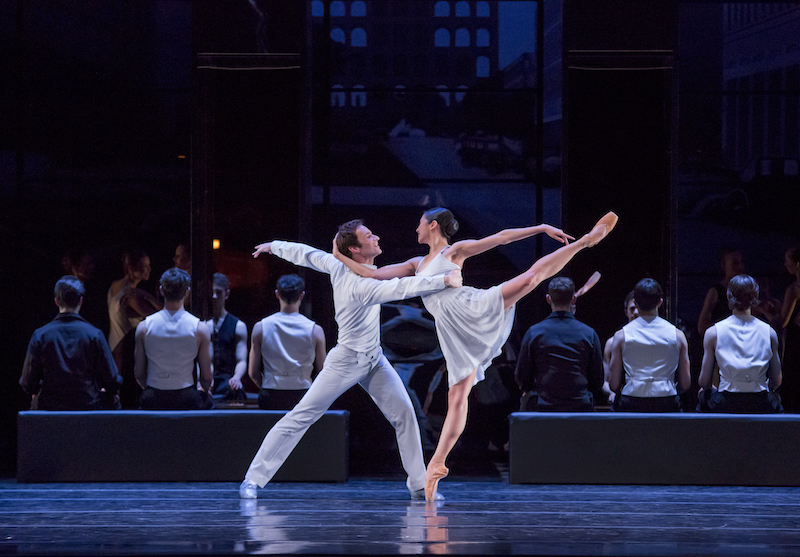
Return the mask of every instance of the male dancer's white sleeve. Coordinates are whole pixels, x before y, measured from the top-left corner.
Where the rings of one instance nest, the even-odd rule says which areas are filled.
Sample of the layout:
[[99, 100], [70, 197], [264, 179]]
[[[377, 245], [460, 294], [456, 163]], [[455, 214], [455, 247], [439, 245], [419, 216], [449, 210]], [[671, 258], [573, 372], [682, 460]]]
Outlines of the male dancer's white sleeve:
[[331, 254], [319, 249], [300, 243], [275, 240], [271, 244], [270, 249], [273, 254], [293, 264], [309, 268], [323, 273], [332, 274], [338, 267], [344, 265]]
[[444, 275], [436, 276], [420, 276], [397, 278], [389, 280], [379, 280], [359, 277], [354, 283], [353, 287], [354, 295], [366, 306], [398, 300], [402, 300], [434, 293], [446, 288]]
[[[444, 275], [395, 278], [390, 280], [379, 280], [360, 277], [351, 271], [345, 273], [344, 282], [341, 286], [352, 289], [352, 294], [365, 306], [416, 297], [437, 292], [445, 288]], [[332, 274], [338, 270], [344, 271], [344, 265], [331, 254], [304, 244], [299, 243], [275, 240], [271, 244], [271, 253], [296, 265], [310, 268], [328, 274]]]

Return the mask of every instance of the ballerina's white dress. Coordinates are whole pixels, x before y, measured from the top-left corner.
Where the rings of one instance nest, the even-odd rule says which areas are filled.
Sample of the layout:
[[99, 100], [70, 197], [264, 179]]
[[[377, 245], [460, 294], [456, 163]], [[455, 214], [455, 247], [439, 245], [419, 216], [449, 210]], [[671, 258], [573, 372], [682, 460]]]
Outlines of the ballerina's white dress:
[[[501, 284], [488, 289], [480, 289], [472, 287], [449, 288], [421, 297], [426, 308], [434, 317], [437, 336], [447, 364], [449, 386], [456, 384], [477, 369], [475, 384], [485, 378], [485, 370], [500, 353], [511, 332], [515, 311], [515, 305], [505, 311]], [[444, 275], [461, 267], [449, 261], [440, 251], [425, 268], [416, 272], [417, 276], [429, 276]]]

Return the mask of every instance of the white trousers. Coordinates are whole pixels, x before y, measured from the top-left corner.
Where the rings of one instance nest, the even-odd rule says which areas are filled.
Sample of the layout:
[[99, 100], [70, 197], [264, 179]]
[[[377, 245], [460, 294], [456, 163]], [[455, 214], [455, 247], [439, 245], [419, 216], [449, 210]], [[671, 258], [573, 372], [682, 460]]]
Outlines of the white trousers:
[[324, 366], [300, 402], [268, 431], [244, 478], [262, 487], [270, 481], [311, 425], [317, 421], [339, 396], [357, 383], [363, 387], [395, 429], [401, 460], [408, 477], [406, 484], [410, 492], [424, 488], [426, 470], [423, 457], [419, 427], [413, 405], [402, 381], [379, 348], [369, 354], [359, 353], [342, 346], [335, 346], [327, 356]]

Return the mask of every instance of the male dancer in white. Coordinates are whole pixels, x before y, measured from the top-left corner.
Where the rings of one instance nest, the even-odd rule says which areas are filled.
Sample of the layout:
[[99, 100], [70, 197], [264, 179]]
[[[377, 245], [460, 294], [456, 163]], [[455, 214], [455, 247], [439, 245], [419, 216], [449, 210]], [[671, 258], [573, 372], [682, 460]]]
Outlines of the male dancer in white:
[[[459, 287], [462, 283], [459, 271], [436, 277], [411, 277], [386, 281], [363, 278], [355, 274], [331, 254], [303, 244], [275, 241], [256, 246], [254, 257], [262, 253], [271, 253], [297, 265], [308, 267], [330, 275], [334, 296], [335, 318], [339, 328], [337, 345], [329, 352], [321, 371], [299, 403], [270, 430], [253, 460], [240, 487], [240, 497], [251, 499], [257, 497], [257, 489], [269, 482], [307, 430], [341, 394], [357, 383], [365, 389], [395, 429], [401, 460], [408, 476], [406, 484], [413, 499], [424, 499], [425, 469], [418, 423], [413, 406], [402, 382], [383, 354], [380, 345], [380, 303], [433, 293], [448, 287]], [[382, 252], [378, 244], [379, 239], [359, 219], [340, 225], [337, 241], [339, 252], [350, 255], [355, 261], [374, 267], [374, 258]]]

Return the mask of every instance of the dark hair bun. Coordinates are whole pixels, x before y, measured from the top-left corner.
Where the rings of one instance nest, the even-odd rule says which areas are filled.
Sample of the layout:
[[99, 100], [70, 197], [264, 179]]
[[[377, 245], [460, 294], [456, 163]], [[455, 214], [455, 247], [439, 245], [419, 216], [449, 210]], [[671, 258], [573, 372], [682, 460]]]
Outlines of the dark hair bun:
[[445, 229], [445, 232], [447, 236], [452, 236], [457, 232], [459, 228], [459, 223], [454, 217], [447, 225]]

